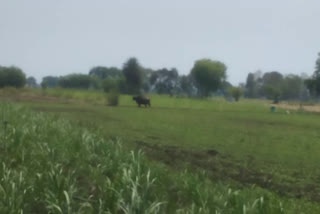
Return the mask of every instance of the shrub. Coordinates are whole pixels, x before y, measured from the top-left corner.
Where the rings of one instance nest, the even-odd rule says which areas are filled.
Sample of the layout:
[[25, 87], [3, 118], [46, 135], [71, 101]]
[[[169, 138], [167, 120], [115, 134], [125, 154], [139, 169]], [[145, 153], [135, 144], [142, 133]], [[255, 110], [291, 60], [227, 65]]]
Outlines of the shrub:
[[110, 106], [118, 106], [119, 102], [119, 92], [115, 90], [110, 91], [107, 95], [107, 104]]
[[242, 95], [242, 89], [239, 87], [231, 87], [228, 89], [228, 93], [233, 97], [236, 102], [240, 100], [239, 99]]

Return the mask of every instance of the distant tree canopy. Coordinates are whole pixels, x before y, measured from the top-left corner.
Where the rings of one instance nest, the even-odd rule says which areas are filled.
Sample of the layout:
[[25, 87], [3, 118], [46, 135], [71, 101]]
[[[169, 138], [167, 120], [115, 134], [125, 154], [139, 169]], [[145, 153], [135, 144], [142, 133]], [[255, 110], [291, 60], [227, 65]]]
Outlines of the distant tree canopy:
[[121, 78], [106, 78], [102, 80], [102, 88], [105, 92], [116, 91], [123, 91], [123, 79]]
[[193, 78], [195, 82], [198, 89], [200, 95], [205, 97], [209, 96], [209, 93], [217, 91], [221, 86], [223, 82], [226, 78], [226, 72], [227, 68], [225, 64], [221, 62], [208, 59], [202, 59], [195, 62], [194, 66], [191, 71], [191, 75]]
[[125, 78], [126, 83], [127, 87], [127, 92], [131, 94], [133, 94], [140, 93], [143, 83], [143, 77], [144, 77], [143, 73], [143, 69], [136, 58], [130, 58], [124, 63], [122, 72]]
[[305, 90], [304, 81], [300, 76], [291, 74], [284, 77], [281, 89], [282, 91], [282, 98], [287, 100], [290, 99], [295, 99], [299, 98], [300, 99], [305, 94]]
[[275, 87], [280, 87], [283, 82], [283, 75], [280, 73], [276, 71], [271, 71], [273, 72], [266, 72], [263, 76], [262, 78], [263, 84], [267, 85], [271, 85]]
[[282, 92], [281, 88], [283, 81], [283, 75], [280, 73], [276, 71], [271, 71], [273, 72], [268, 72], [264, 74], [262, 78], [263, 86], [263, 92], [266, 97], [270, 99], [273, 99], [276, 104], [278, 102]]
[[320, 53], [318, 53], [318, 57], [316, 61], [315, 72], [314, 73], [314, 77], [320, 77]]
[[234, 87], [232, 86], [228, 88], [228, 93], [231, 94], [229, 95], [233, 97], [236, 102], [239, 101], [239, 100], [242, 95], [242, 89], [239, 87]]
[[60, 77], [52, 76], [47, 76], [43, 77], [41, 84], [42, 86], [45, 85], [47, 86], [45, 87], [54, 87], [58, 86], [59, 78]]
[[115, 67], [110, 67], [96, 66], [89, 71], [89, 75], [91, 76], [95, 76], [101, 79], [110, 78], [114, 78], [122, 76], [122, 74], [121, 70]]
[[88, 75], [84, 74], [70, 74], [59, 78], [58, 85], [64, 88], [80, 88], [84, 89], [95, 88], [97, 87], [97, 83], [95, 79]]
[[190, 96], [193, 95], [193, 94], [195, 91], [194, 81], [193, 81], [191, 76], [189, 75], [181, 75], [179, 78], [179, 88], [181, 93], [186, 94]]
[[177, 88], [178, 86], [179, 75], [177, 69], [173, 68], [169, 70], [170, 69], [163, 68], [152, 73], [150, 77], [150, 84], [153, 85], [154, 91], [160, 94], [170, 94], [172, 95]]
[[309, 91], [312, 96], [316, 96], [315, 97], [320, 95], [320, 78], [318, 77], [315, 77], [305, 80], [305, 84]]
[[316, 96], [320, 96], [320, 53], [318, 53], [318, 57], [316, 61], [316, 64], [314, 73], [312, 77], [306, 80], [305, 81], [306, 86], [308, 89], [311, 95]]
[[1, 89], [3, 87], [10, 86], [19, 88], [23, 87], [26, 83], [26, 77], [22, 70], [20, 68], [12, 66], [10, 67], [6, 67], [0, 66], [0, 85]]
[[251, 98], [256, 97], [256, 84], [257, 84], [255, 80], [254, 75], [253, 73], [249, 73], [246, 80], [245, 88], [247, 89], [246, 96]]
[[263, 97], [274, 100], [274, 102], [278, 102], [279, 100], [300, 99], [304, 99], [308, 98], [308, 94], [306, 89], [306, 85], [304, 83], [304, 77], [297, 75], [290, 74], [284, 76], [280, 73], [276, 71], [269, 72], [263, 73], [260, 71], [256, 71], [258, 72], [248, 74], [246, 83], [244, 89], [244, 95], [249, 98], [259, 98]]
[[26, 80], [26, 84], [30, 87], [37, 87], [37, 83], [35, 78], [32, 76], [28, 77]]
[[[257, 71], [253, 73], [249, 73], [245, 83], [239, 85], [239, 87], [233, 87], [231, 83], [226, 80], [226, 73], [227, 67], [223, 62], [206, 59], [202, 59], [195, 61], [194, 65], [188, 75], [179, 75], [178, 70], [174, 68], [169, 69], [165, 68], [155, 70], [142, 67], [136, 58], [130, 58], [124, 63], [122, 68], [98, 66], [93, 67], [87, 74], [71, 74], [60, 77], [52, 76], [47, 76], [43, 78], [41, 85], [44, 89], [48, 87], [78, 88], [87, 89], [92, 88], [102, 90], [108, 92], [112, 91], [118, 93], [138, 94], [148, 92], [163, 94], [189, 96], [199, 96], [206, 97], [212, 94], [223, 96], [233, 96], [236, 101], [242, 94], [248, 98], [266, 98], [273, 99], [276, 103], [280, 100], [293, 99], [308, 99], [311, 95], [316, 96], [320, 96], [320, 52], [315, 64], [315, 70], [313, 76], [309, 78], [305, 75], [300, 76], [296, 75], [283, 75], [277, 71], [265, 72]], [[14, 67], [0, 67], [0, 87], [9, 86], [22, 87], [26, 84], [33, 87], [37, 85], [35, 77], [29, 77], [26, 79], [21, 69]]]

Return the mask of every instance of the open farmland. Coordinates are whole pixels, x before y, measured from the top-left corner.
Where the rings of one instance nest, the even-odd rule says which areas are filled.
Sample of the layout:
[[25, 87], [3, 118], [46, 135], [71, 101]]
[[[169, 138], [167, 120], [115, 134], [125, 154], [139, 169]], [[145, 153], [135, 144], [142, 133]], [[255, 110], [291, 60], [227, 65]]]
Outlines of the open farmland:
[[[116, 146], [110, 148], [104, 145], [110, 139], [121, 140], [123, 147], [118, 163], [114, 166], [119, 179], [124, 176], [122, 169], [127, 169], [131, 159], [130, 150], [142, 150], [148, 158], [143, 160], [144, 168], [153, 168], [159, 183], [154, 184], [154, 192], [151, 191], [150, 201], [139, 208], [128, 208], [126, 201], [117, 194], [108, 205], [102, 205], [111, 212], [140, 213], [139, 211], [154, 207], [153, 212], [176, 212], [180, 209], [180, 213], [211, 213], [216, 210], [225, 214], [236, 208], [241, 213], [246, 211], [254, 213], [279, 213], [282, 208], [289, 213], [318, 213], [320, 197], [319, 193], [320, 132], [319, 114], [300, 111], [291, 111], [289, 115], [285, 109], [279, 109], [271, 114], [267, 101], [245, 100], [238, 103], [225, 101], [221, 99], [200, 99], [176, 98], [167, 96], [151, 95], [151, 108], [138, 108], [130, 96], [122, 95], [119, 107], [109, 107], [105, 105], [105, 98], [102, 93], [67, 90], [55, 91], [51, 90], [44, 94], [40, 91], [26, 91], [2, 92], [3, 99], [18, 102], [36, 111], [36, 113], [14, 107], [4, 107], [3, 113], [11, 125], [21, 136], [25, 136], [22, 127], [32, 132], [32, 127], [44, 127], [27, 137], [16, 138], [12, 130], [12, 136], [2, 132], [3, 137], [12, 137], [12, 142], [18, 139], [16, 144], [9, 145], [1, 151], [9, 151], [8, 155], [2, 156], [3, 165], [2, 173], [10, 171], [12, 176], [17, 176], [34, 165], [18, 158], [22, 153], [30, 155], [44, 171], [48, 170], [48, 176], [54, 171], [63, 173], [59, 179], [66, 179], [80, 189], [74, 190], [61, 188], [55, 193], [56, 187], [42, 193], [45, 197], [52, 197], [37, 205], [39, 209], [48, 209], [54, 212], [86, 212], [74, 208], [84, 206], [84, 210], [97, 214], [97, 207], [106, 196], [102, 194], [104, 176], [108, 177], [113, 185], [112, 176], [103, 174], [97, 167], [87, 168], [91, 160], [102, 166], [109, 160], [101, 159], [103, 151], [107, 149], [109, 156], [116, 155], [117, 150]], [[79, 139], [83, 130], [98, 134], [104, 141], [94, 148], [89, 148], [86, 141]], [[224, 202], [229, 201], [231, 207], [221, 208], [218, 202], [209, 206], [215, 194], [224, 196]], [[238, 203], [226, 196], [229, 189], [241, 189]], [[268, 197], [267, 206], [259, 210], [259, 206], [253, 206], [254, 201], [262, 196]], [[102, 189], [89, 200], [91, 184]], [[168, 192], [177, 192], [178, 204], [172, 204]], [[186, 185], [190, 182], [201, 183], [201, 194], [196, 196], [197, 189], [192, 189], [194, 184]], [[74, 178], [69, 168], [81, 177], [83, 169], [90, 178]], [[89, 203], [88, 207], [77, 200], [78, 192]], [[43, 148], [39, 153], [28, 153], [28, 148]], [[172, 191], [164, 189], [168, 183], [175, 183]], [[207, 201], [197, 202], [201, 195], [206, 193]], [[48, 151], [40, 146], [43, 141], [48, 141]], [[120, 187], [125, 183], [117, 183], [115, 189]], [[187, 206], [194, 203], [194, 210]], [[213, 189], [208, 192], [203, 191], [209, 187]], [[42, 166], [44, 161], [51, 166]], [[20, 116], [13, 111], [23, 112]], [[148, 169], [141, 176], [147, 176]], [[33, 138], [38, 144], [33, 146]], [[41, 140], [42, 133], [47, 135]], [[184, 186], [178, 182], [187, 182]], [[60, 118], [69, 119], [62, 122]], [[188, 175], [183, 174], [186, 168]], [[58, 156], [50, 156], [52, 152]], [[81, 157], [87, 157], [81, 162]], [[39, 112], [46, 112], [39, 116]], [[24, 140], [29, 143], [23, 145]], [[219, 182], [218, 187], [214, 182]], [[55, 130], [54, 134], [49, 132]], [[195, 179], [191, 181], [186, 178]], [[90, 183], [101, 182], [97, 184]]]

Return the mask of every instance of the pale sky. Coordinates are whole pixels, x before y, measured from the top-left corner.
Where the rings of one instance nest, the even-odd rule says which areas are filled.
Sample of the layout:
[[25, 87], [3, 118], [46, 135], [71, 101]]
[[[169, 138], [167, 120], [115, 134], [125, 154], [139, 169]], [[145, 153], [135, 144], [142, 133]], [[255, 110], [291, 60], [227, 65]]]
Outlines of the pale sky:
[[314, 0], [201, 0], [61, 0], [0, 0], [0, 65], [5, 66], [15, 65], [21, 68], [27, 75], [36, 77], [39, 82], [43, 76], [52, 75], [58, 76], [73, 73], [87, 73], [93, 67], [98, 65], [122, 67], [123, 63], [131, 56], [137, 57], [142, 66], [155, 69], [166, 67], [170, 68], [176, 67], [180, 74], [188, 74], [196, 59], [207, 58], [224, 62], [228, 68], [227, 73], [229, 81], [234, 84], [245, 82], [247, 74], [260, 69], [264, 72], [276, 70], [285, 74], [292, 73], [299, 74], [303, 72], [311, 75], [314, 70], [317, 54], [320, 50], [320, 0]]

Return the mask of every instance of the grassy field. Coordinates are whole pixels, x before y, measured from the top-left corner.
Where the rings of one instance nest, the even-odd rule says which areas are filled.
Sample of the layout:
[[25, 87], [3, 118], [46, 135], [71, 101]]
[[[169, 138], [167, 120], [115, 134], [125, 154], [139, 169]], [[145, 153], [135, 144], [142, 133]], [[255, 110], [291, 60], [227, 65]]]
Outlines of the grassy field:
[[[150, 201], [143, 205], [139, 210], [125, 213], [138, 213], [152, 206], [161, 213], [172, 213], [180, 211], [182, 213], [211, 213], [215, 211], [223, 213], [279, 213], [282, 208], [289, 213], [318, 213], [320, 197], [320, 170], [318, 166], [320, 159], [320, 129], [319, 114], [300, 111], [288, 111], [279, 108], [275, 113], [270, 113], [268, 101], [243, 100], [238, 103], [227, 102], [220, 98], [206, 100], [150, 95], [152, 108], [138, 108], [129, 96], [121, 95], [119, 107], [109, 107], [105, 105], [105, 96], [102, 92], [69, 90], [29, 90], [17, 91], [13, 89], [0, 91], [2, 99], [18, 102], [38, 112], [49, 112], [44, 127], [49, 127], [50, 121], [61, 121], [56, 117], [68, 119], [71, 127], [67, 129], [70, 135], [57, 127], [54, 128], [65, 134], [60, 139], [63, 144], [55, 144], [57, 140], [52, 140], [52, 146], [63, 153], [63, 148], [70, 144], [70, 148], [60, 161], [68, 160], [68, 155], [78, 161], [74, 152], [80, 150], [91, 157], [92, 148], [86, 148], [71, 146], [83, 128], [105, 139], [121, 140], [123, 147], [119, 160], [130, 164], [130, 150], [142, 150], [148, 158], [141, 162], [155, 171], [155, 176], [159, 182], [151, 192]], [[110, 212], [126, 212], [121, 208], [120, 195], [111, 207], [106, 206]], [[169, 199], [169, 184], [173, 184], [179, 202]], [[231, 199], [228, 195], [230, 189], [241, 189], [238, 199]], [[99, 195], [92, 202], [92, 213], [96, 213], [99, 200], [105, 196]], [[263, 209], [257, 205], [262, 195], [270, 199]], [[67, 208], [64, 193], [61, 188], [60, 194], [61, 206]], [[8, 160], [21, 153], [16, 152], [4, 162], [3, 170], [11, 166]], [[54, 205], [43, 202], [42, 208], [58, 211]], [[97, 159], [102, 166], [105, 160], [99, 158], [103, 154], [97, 153]], [[122, 165], [118, 163], [117, 170], [121, 178]], [[50, 127], [38, 133], [49, 132], [46, 137], [50, 138]], [[224, 209], [221, 203], [232, 203]], [[78, 164], [85, 170], [87, 163]], [[206, 195], [207, 199], [201, 202], [202, 194]], [[221, 195], [221, 201], [217, 203], [217, 195]], [[99, 180], [102, 172], [96, 171]], [[22, 121], [28, 127], [29, 121]], [[228, 200], [238, 200], [237, 204]], [[81, 183], [74, 182], [81, 188]], [[118, 189], [124, 184], [117, 184]], [[75, 168], [76, 173], [81, 169]], [[144, 173], [149, 174], [147, 169]], [[67, 167], [59, 162], [63, 167]]]

